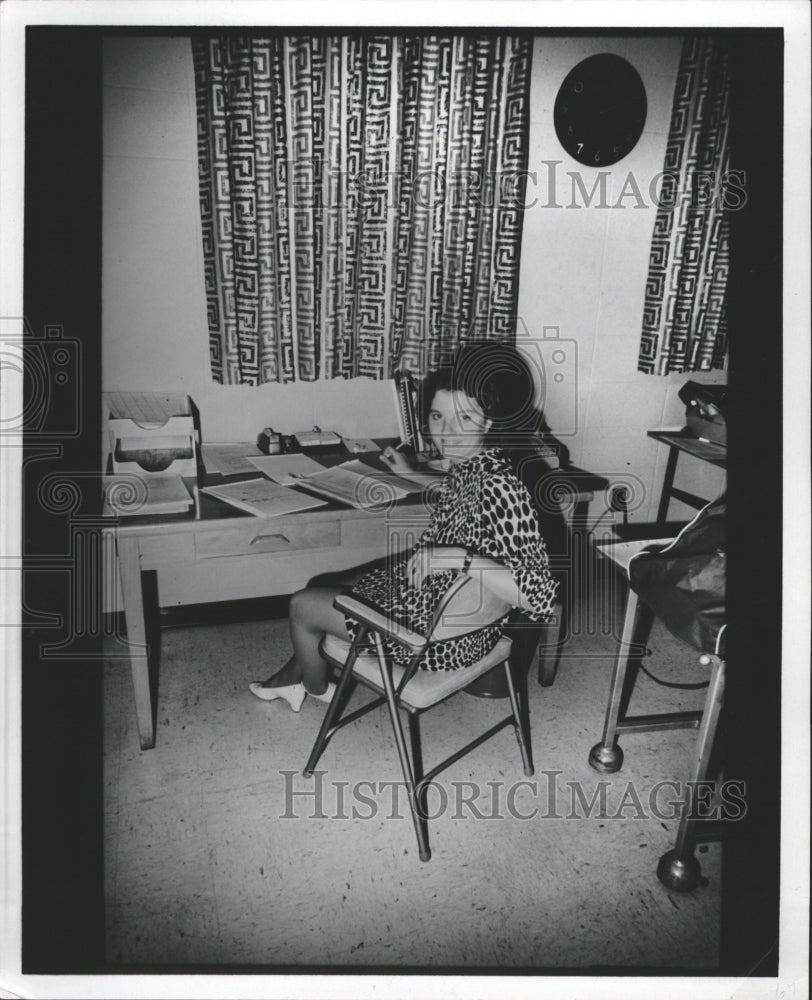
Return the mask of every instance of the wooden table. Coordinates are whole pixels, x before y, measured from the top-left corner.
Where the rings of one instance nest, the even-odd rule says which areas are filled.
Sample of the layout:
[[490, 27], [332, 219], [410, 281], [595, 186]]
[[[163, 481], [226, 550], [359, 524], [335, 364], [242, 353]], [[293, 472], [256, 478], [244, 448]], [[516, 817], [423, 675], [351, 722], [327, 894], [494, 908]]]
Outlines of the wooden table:
[[709, 501], [689, 492], [673, 487], [679, 454], [683, 452], [720, 468], [726, 468], [727, 450], [724, 446], [698, 438], [684, 429], [675, 431], [663, 430], [652, 430], [647, 432], [648, 436], [669, 446], [669, 452], [656, 520], [658, 525], [666, 521], [671, 498], [679, 500], [695, 509], [702, 509]]
[[[348, 569], [412, 545], [429, 520], [430, 510], [419, 500], [372, 512], [333, 505], [271, 518], [260, 518], [242, 513], [203, 495], [192, 515], [126, 518], [104, 530], [109, 544], [113, 544], [121, 588], [141, 748], [148, 749], [155, 745], [155, 699], [149, 671], [157, 669], [156, 655], [149, 656], [148, 627], [159, 608], [290, 594], [308, 583], [316, 575]], [[145, 574], [154, 574], [158, 598], [145, 597]]]
[[[188, 515], [126, 517], [104, 529], [105, 544], [111, 547], [120, 582], [141, 749], [155, 746], [156, 689], [150, 678], [157, 676], [157, 648], [150, 650], [148, 636], [161, 608], [288, 595], [307, 585], [316, 575], [347, 570], [415, 545], [432, 514], [420, 494], [381, 510], [360, 510], [335, 504], [274, 518], [260, 518], [245, 514], [198, 491], [188, 479], [187, 484], [196, 497], [195, 510]], [[573, 468], [551, 472], [551, 484], [570, 498], [574, 524], [584, 518], [595, 489], [605, 487], [607, 480]]]

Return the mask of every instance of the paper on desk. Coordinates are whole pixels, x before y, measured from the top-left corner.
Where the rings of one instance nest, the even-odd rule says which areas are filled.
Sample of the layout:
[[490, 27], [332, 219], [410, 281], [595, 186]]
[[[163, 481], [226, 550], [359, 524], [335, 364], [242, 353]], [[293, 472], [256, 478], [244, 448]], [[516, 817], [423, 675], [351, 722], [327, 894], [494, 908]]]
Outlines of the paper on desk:
[[103, 511], [105, 516], [121, 517], [139, 515], [154, 515], [184, 513], [188, 511], [193, 501], [181, 476], [176, 474], [147, 477], [140, 477], [134, 474], [103, 475], [104, 504]]
[[293, 485], [297, 482], [294, 476], [307, 476], [324, 470], [324, 466], [304, 454], [281, 455], [251, 456], [248, 460], [252, 467], [251, 471], [257, 469], [270, 479], [282, 485]]
[[325, 505], [323, 501], [268, 480], [256, 478], [252, 480], [228, 483], [204, 488], [201, 492], [214, 497], [248, 513], [262, 517], [271, 517]]
[[395, 501], [419, 490], [415, 485], [390, 474], [383, 474], [376, 472], [359, 460], [353, 460], [327, 468], [321, 468], [317, 474], [295, 476], [293, 480], [296, 484], [347, 504], [353, 507], [362, 509], [379, 506]]
[[174, 416], [189, 415], [191, 411], [188, 396], [179, 393], [129, 392], [118, 391], [103, 394], [103, 398], [113, 419], [129, 419], [143, 426], [163, 425]]
[[204, 462], [207, 473], [218, 473], [224, 476], [241, 475], [255, 472], [255, 467], [249, 462], [251, 457], [261, 457], [255, 444], [248, 442], [246, 443], [231, 443], [205, 444], [202, 450]]

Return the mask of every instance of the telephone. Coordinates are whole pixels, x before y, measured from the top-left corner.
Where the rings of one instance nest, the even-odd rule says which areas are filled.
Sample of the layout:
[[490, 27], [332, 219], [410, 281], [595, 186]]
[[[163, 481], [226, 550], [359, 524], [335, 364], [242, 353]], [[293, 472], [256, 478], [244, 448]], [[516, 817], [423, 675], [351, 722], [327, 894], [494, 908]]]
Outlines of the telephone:
[[320, 427], [315, 427], [310, 431], [303, 431], [288, 435], [281, 434], [270, 428], [264, 428], [257, 437], [257, 447], [265, 454], [284, 454], [304, 452], [310, 450], [330, 450], [343, 448], [343, 443], [341, 437], [333, 431], [322, 431]]
[[[414, 377], [409, 372], [396, 372], [393, 381], [394, 400], [401, 442], [411, 445], [416, 454], [422, 454], [426, 449], [426, 442], [421, 430], [419, 395]], [[345, 446], [340, 435], [333, 431], [324, 431], [316, 426], [310, 431], [302, 431], [289, 435], [281, 434], [268, 427], [264, 428], [257, 437], [257, 447], [267, 455], [296, 453], [311, 450], [331, 451], [341, 449]]]

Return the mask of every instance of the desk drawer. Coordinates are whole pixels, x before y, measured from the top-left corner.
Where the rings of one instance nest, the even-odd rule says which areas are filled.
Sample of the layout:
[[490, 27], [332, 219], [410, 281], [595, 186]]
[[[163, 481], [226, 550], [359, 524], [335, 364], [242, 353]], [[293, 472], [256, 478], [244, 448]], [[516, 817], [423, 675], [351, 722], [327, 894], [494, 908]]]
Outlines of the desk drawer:
[[196, 532], [195, 537], [195, 551], [197, 559], [214, 558], [238, 555], [256, 555], [274, 552], [294, 552], [304, 549], [332, 548], [340, 545], [340, 530], [338, 522], [318, 522], [307, 524], [276, 526], [272, 520], [255, 521], [249, 526], [225, 529], [214, 532]]
[[138, 545], [142, 571], [154, 569], [164, 565], [170, 565], [194, 559], [194, 545], [190, 533], [184, 534], [165, 534], [142, 537]]

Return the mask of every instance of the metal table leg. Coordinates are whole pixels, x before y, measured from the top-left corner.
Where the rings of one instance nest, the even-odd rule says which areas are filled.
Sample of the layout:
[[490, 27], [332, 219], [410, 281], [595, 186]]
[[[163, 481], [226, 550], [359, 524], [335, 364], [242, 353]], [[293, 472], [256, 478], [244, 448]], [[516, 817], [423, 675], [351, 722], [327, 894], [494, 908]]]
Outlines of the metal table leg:
[[589, 756], [589, 764], [596, 770], [602, 773], [614, 773], [623, 766], [623, 751], [617, 744], [617, 731], [626, 674], [630, 659], [637, 615], [638, 603], [638, 595], [629, 587], [627, 597], [621, 641], [616, 655], [602, 741], [591, 748]]

